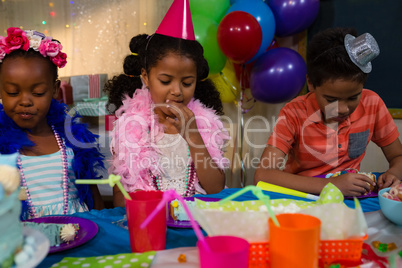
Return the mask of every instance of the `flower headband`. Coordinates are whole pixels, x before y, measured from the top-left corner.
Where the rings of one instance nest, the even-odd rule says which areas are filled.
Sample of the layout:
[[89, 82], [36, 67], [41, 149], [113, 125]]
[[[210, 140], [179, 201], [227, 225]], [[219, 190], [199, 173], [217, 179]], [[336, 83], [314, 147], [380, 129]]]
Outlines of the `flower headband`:
[[67, 56], [65, 53], [61, 52], [62, 46], [58, 41], [52, 41], [52, 37], [48, 36], [38, 32], [29, 30], [30, 31], [24, 31], [19, 28], [15, 27], [11, 27], [7, 29], [7, 36], [5, 37], [0, 36], [0, 64], [5, 57], [5, 56], [15, 50], [21, 49], [27, 51], [31, 48], [36, 51], [37, 51], [44, 57], [49, 57], [52, 61], [57, 67], [62, 68], [66, 65], [67, 61]]

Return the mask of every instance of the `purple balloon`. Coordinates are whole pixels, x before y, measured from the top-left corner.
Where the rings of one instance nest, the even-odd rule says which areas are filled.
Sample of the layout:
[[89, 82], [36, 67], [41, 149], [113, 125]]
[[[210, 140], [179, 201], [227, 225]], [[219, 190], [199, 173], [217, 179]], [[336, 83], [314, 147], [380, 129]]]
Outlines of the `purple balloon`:
[[276, 25], [275, 35], [281, 37], [293, 35], [297, 33], [301, 32], [309, 27], [314, 21], [317, 16], [319, 10], [320, 0], [295, 0], [291, 1], [287, 0], [271, 0], [269, 3], [270, 8], [274, 14]]
[[257, 59], [251, 71], [250, 78], [250, 89], [253, 96], [258, 101], [270, 103], [280, 103], [290, 100], [296, 96], [303, 87], [306, 81], [306, 73], [307, 71], [305, 62], [301, 55], [292, 49], [283, 47], [278, 47], [280, 48], [271, 49], [266, 52]]

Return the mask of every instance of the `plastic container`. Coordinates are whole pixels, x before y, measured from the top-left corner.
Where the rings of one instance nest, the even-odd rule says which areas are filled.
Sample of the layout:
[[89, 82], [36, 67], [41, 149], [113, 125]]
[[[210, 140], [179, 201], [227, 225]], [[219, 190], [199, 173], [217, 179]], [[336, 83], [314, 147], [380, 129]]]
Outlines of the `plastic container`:
[[239, 268], [248, 268], [249, 250], [250, 245], [248, 241], [242, 238], [233, 236], [213, 236], [211, 237], [205, 237], [205, 242], [209, 245], [210, 250], [206, 249], [200, 242], [197, 242], [197, 246], [199, 251], [200, 265], [201, 268], [230, 268], [234, 267]]
[[158, 204], [162, 199], [163, 195], [163, 191], [138, 191], [130, 193], [129, 194], [132, 200], [126, 199], [127, 220], [129, 233], [131, 252], [144, 252], [154, 250], [163, 250], [166, 246], [166, 207], [160, 210], [144, 229], [141, 229], [140, 226], [145, 219], [154, 211]]
[[307, 268], [318, 268], [321, 222], [318, 218], [310, 215], [294, 213], [295, 214], [285, 213], [277, 215], [276, 216], [279, 222], [280, 226], [276, 226], [270, 217], [268, 221], [269, 225], [270, 261], [270, 268], [290, 268], [299, 267], [302, 265]]
[[[319, 257], [319, 267], [324, 267], [332, 263], [354, 264], [358, 264], [360, 263], [363, 245], [363, 242], [369, 237], [367, 235], [360, 237], [342, 240], [320, 240]], [[258, 243], [250, 243], [249, 262], [249, 268], [266, 268], [270, 267], [269, 254], [269, 242], [262, 242]]]
[[249, 256], [249, 263], [248, 267], [251, 268], [262, 268], [269, 267], [269, 243], [267, 242], [262, 242], [256, 243], [258, 242], [252, 242], [254, 243], [250, 243]]
[[339, 263], [352, 265], [356, 264], [356, 265], [360, 264], [362, 250], [363, 246], [363, 242], [367, 239], [368, 235], [364, 235], [366, 236], [342, 240], [322, 240], [320, 244], [320, 266], [328, 265], [332, 263]]

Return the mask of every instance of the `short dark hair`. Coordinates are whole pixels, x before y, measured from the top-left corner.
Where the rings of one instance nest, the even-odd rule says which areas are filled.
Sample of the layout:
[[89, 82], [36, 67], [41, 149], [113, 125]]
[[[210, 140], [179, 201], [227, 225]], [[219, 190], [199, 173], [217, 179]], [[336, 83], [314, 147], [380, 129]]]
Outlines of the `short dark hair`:
[[35, 51], [35, 50], [31, 48], [27, 51], [20, 49], [15, 50], [6, 55], [6, 56], [0, 64], [0, 71], [2, 67], [2, 63], [10, 59], [21, 57], [22, 58], [37, 58], [47, 62], [50, 71], [53, 76], [54, 80], [52, 81], [56, 81], [58, 78], [58, 68], [52, 61], [49, 57], [44, 57], [39, 51]]
[[338, 27], [336, 28], [330, 28], [322, 31], [314, 35], [310, 42], [308, 43], [307, 54], [307, 74], [310, 81], [314, 87], [320, 86], [325, 82], [329, 80], [343, 79], [358, 82], [363, 84], [367, 81], [368, 74], [364, 72], [352, 62], [348, 54], [344, 45], [344, 39], [346, 34], [350, 34], [357, 37], [357, 31], [353, 28], [346, 28]]
[[113, 113], [117, 109], [122, 105], [122, 100], [125, 95], [132, 97], [136, 89], [142, 87], [142, 82], [140, 76], [142, 67], [148, 72], [151, 68], [157, 65], [158, 61], [162, 59], [170, 53], [173, 53], [187, 57], [193, 60], [197, 68], [197, 81], [194, 96], [195, 99], [199, 99], [204, 105], [215, 110], [217, 114], [222, 114], [223, 106], [220, 98], [220, 94], [211, 80], [207, 79], [209, 72], [209, 67], [207, 62], [203, 55], [204, 51], [200, 43], [196, 41], [181, 39], [158, 34], [154, 34], [150, 36], [143, 33], [132, 38], [129, 45], [131, 54], [126, 57], [123, 64], [124, 74], [118, 75], [109, 80], [105, 86], [105, 90], [109, 95], [107, 107], [109, 111]]

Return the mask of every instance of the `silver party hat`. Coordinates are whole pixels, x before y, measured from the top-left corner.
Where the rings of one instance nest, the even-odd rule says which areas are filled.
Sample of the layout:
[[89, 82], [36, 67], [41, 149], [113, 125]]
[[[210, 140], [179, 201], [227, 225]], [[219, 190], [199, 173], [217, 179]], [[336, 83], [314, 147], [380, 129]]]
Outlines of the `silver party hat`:
[[353, 63], [357, 65], [364, 73], [370, 73], [372, 69], [371, 61], [379, 55], [380, 51], [379, 47], [376, 41], [372, 35], [368, 33], [365, 33], [357, 37], [355, 37], [349, 34], [346, 35], [344, 40], [346, 51], [348, 52], [349, 56]]

